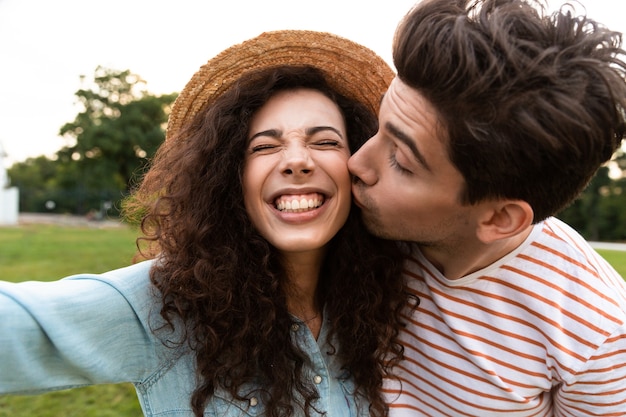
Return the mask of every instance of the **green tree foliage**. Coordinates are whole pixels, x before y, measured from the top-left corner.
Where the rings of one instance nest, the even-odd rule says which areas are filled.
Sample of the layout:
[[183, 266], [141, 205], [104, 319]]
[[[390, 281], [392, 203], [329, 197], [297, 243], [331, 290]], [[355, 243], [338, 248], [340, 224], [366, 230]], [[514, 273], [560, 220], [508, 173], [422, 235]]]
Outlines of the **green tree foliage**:
[[98, 66], [94, 78], [94, 87], [88, 90], [80, 89], [75, 93], [85, 110], [78, 114], [73, 122], [65, 124], [60, 130], [60, 134], [75, 140], [75, 144], [59, 151], [59, 158], [67, 161], [71, 159], [76, 161], [88, 188], [107, 188], [127, 189], [137, 169], [145, 163], [147, 157], [152, 156], [164, 139], [164, 127], [167, 121], [166, 107], [170, 105], [175, 98], [175, 94], [156, 96], [137, 91], [139, 85], [144, 82], [136, 75], [127, 70], [119, 72]]
[[618, 151], [613, 161], [622, 171], [622, 176], [613, 180], [609, 175], [609, 169], [605, 167], [600, 168], [585, 190], [574, 203], [556, 216], [572, 226], [586, 238], [590, 240], [611, 241], [626, 241], [626, 154], [622, 151]]
[[[54, 211], [81, 214], [102, 211], [103, 204], [112, 204], [112, 211], [108, 214], [115, 214], [121, 199], [127, 194], [132, 183], [164, 140], [164, 130], [169, 112], [169, 107], [176, 97], [176, 93], [156, 96], [140, 90], [143, 80], [128, 70], [120, 71], [99, 67], [95, 71], [92, 87], [79, 89], [75, 94], [83, 109], [74, 120], [61, 127], [60, 132], [71, 144], [58, 151], [54, 160], [47, 160], [43, 157], [17, 164], [11, 168], [9, 175], [14, 185], [20, 188], [21, 211], [46, 211], [41, 200], [53, 200], [56, 204]], [[39, 175], [39, 184], [34, 180]], [[46, 174], [52, 170], [54, 175]]]
[[34, 158], [30, 158], [23, 162], [15, 164], [7, 170], [12, 185], [19, 187], [20, 193], [20, 205], [19, 210], [22, 212], [38, 212], [45, 211], [45, 206], [47, 201], [54, 201], [55, 197], [55, 191], [57, 188], [58, 170], [57, 164], [44, 156]]

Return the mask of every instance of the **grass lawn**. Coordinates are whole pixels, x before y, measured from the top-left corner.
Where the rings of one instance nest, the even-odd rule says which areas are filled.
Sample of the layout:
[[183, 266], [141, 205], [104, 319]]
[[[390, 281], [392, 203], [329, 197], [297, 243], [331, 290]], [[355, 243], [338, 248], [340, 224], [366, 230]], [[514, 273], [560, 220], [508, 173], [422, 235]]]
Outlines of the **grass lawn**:
[[622, 251], [600, 250], [596, 251], [605, 258], [617, 271], [622, 277], [626, 279], [626, 252]]
[[[29, 225], [25, 226], [0, 228], [0, 279], [15, 282], [26, 280], [50, 281], [72, 274], [86, 272], [99, 273], [129, 265], [135, 252], [135, 231], [125, 227], [103, 229], [53, 226], [47, 225]], [[134, 387], [130, 384], [96, 386], [56, 392], [35, 396], [0, 396], [0, 417], [139, 417], [143, 415], [136, 396]]]
[[[47, 281], [55, 280], [68, 275], [84, 272], [98, 273], [128, 265], [134, 254], [136, 232], [126, 227], [104, 229], [51, 226], [47, 225], [30, 225], [26, 226], [0, 228], [0, 279], [8, 281], [39, 280]], [[141, 417], [142, 413], [133, 388], [131, 384], [120, 384], [89, 387], [34, 396], [0, 396], [0, 417]], [[600, 252], [618, 271], [622, 276], [626, 278], [626, 252], [600, 250]]]
[[136, 249], [134, 241], [137, 233], [132, 229], [124, 227], [99, 228], [69, 227], [46, 225], [23, 225], [25, 226], [0, 228], [0, 279], [7, 281], [37, 280], [44, 281], [55, 280], [68, 275], [85, 272], [98, 273], [128, 265], [131, 261]]

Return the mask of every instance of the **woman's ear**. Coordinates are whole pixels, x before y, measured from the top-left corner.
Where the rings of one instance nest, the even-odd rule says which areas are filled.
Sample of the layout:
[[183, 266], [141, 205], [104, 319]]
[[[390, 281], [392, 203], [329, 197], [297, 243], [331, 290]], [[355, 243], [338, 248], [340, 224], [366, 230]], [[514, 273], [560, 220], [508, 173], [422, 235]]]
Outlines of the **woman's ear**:
[[496, 241], [513, 237], [527, 230], [532, 224], [534, 214], [531, 206], [526, 201], [520, 200], [499, 200], [487, 205], [486, 209], [478, 223], [477, 237], [482, 242], [486, 244], [492, 243]]

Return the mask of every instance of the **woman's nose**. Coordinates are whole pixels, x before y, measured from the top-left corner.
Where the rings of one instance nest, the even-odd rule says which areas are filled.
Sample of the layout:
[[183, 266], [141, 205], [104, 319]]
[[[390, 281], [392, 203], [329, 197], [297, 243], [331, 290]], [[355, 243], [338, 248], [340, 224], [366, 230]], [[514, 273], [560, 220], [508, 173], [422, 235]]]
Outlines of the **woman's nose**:
[[314, 171], [315, 164], [308, 149], [302, 145], [293, 145], [286, 148], [283, 152], [283, 158], [281, 164], [281, 173], [288, 175], [305, 175]]

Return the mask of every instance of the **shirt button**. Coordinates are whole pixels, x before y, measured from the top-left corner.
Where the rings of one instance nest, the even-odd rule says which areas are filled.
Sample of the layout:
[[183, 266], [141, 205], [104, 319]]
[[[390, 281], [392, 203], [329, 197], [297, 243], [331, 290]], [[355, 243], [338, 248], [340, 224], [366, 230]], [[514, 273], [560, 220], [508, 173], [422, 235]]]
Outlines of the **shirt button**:
[[258, 403], [258, 401], [256, 397], [251, 397], [253, 398], [250, 398], [249, 402], [250, 406], [255, 407]]
[[322, 381], [322, 377], [318, 375], [314, 376], [313, 380], [315, 384], [320, 384]]
[[294, 323], [291, 325], [291, 329], [293, 332], [297, 332], [298, 331], [300, 327], [299, 324], [295, 323]]

